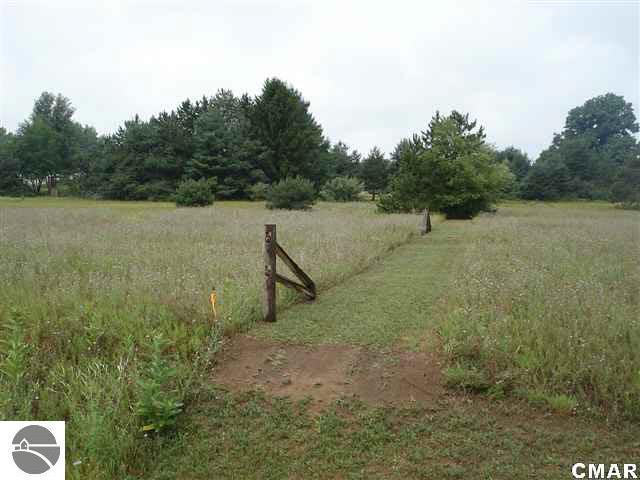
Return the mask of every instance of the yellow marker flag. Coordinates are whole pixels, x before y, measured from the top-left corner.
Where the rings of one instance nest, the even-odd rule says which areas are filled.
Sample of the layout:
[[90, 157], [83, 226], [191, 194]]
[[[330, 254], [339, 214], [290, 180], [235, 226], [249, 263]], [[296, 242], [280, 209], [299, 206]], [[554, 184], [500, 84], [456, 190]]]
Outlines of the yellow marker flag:
[[217, 314], [215, 306], [217, 299], [217, 294], [215, 288], [214, 288], [211, 293], [210, 296], [210, 301], [213, 314], [215, 320], [217, 318]]

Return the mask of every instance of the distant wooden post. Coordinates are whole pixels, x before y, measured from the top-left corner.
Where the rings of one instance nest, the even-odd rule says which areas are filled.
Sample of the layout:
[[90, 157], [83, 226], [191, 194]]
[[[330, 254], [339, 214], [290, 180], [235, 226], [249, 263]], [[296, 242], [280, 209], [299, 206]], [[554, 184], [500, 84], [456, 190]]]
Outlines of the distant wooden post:
[[420, 235], [425, 235], [430, 232], [431, 232], [431, 225], [430, 214], [428, 209], [424, 209], [421, 221]]
[[270, 322], [276, 322], [276, 254], [275, 250], [276, 240], [276, 225], [268, 223], [265, 227], [264, 252], [264, 269], [265, 280], [263, 308], [264, 320]]

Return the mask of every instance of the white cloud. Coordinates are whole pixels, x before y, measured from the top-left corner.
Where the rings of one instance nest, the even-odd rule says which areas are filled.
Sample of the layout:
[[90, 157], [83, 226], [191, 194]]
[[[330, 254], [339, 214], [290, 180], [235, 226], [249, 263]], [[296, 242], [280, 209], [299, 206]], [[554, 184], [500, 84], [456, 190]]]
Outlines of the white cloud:
[[515, 144], [535, 156], [562, 127], [567, 111], [590, 97], [608, 91], [622, 94], [637, 107], [639, 100], [638, 4], [622, 3], [582, 4], [512, 1], [495, 2], [375, 1], [209, 1], [12, 2], [0, 0], [0, 123], [12, 130], [29, 114], [34, 99], [43, 89], [62, 93], [73, 100], [79, 121], [95, 125], [100, 132], [109, 132], [136, 113], [146, 117], [163, 109], [173, 109], [183, 98], [210, 95], [222, 87], [257, 95], [266, 76], [277, 76], [290, 82], [310, 101], [313, 112], [333, 141], [340, 139], [366, 153], [375, 144], [389, 152], [400, 138], [423, 129], [436, 109], [446, 112], [454, 108], [469, 112], [485, 126], [490, 140], [501, 146]]

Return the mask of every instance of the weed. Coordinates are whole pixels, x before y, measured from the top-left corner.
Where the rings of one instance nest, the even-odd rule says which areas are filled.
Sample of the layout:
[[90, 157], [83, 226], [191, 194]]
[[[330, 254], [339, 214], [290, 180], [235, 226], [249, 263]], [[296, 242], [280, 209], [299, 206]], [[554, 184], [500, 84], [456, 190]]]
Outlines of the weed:
[[458, 364], [458, 365], [448, 368], [444, 372], [446, 385], [451, 388], [457, 388], [474, 392], [483, 392], [489, 390], [491, 383], [484, 372], [473, 367], [469, 367]]
[[13, 308], [9, 311], [8, 318], [4, 326], [3, 338], [0, 342], [0, 386], [0, 402], [2, 403], [1, 418], [9, 420], [23, 415], [28, 409], [28, 400], [30, 393], [27, 389], [27, 379], [29, 368], [29, 348], [25, 340], [24, 329], [24, 316], [20, 310]]
[[574, 413], [578, 407], [578, 401], [571, 396], [563, 394], [552, 394], [537, 390], [529, 390], [524, 392], [524, 397], [532, 404], [538, 407], [546, 408], [558, 413], [567, 414]]
[[163, 357], [162, 350], [170, 344], [158, 334], [153, 340], [151, 359], [146, 370], [138, 381], [139, 397], [135, 407], [136, 413], [143, 423], [141, 431], [146, 432], [160, 432], [168, 428], [175, 426], [178, 415], [182, 412], [183, 405], [178, 390], [175, 386], [177, 370], [169, 365], [168, 361]]

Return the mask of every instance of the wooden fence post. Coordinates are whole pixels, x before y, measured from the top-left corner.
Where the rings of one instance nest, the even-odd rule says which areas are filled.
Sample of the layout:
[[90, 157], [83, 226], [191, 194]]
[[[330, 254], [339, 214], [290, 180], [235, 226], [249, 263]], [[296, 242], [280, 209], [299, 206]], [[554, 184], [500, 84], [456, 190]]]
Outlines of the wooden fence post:
[[265, 321], [272, 322], [276, 322], [276, 255], [275, 251], [276, 239], [276, 225], [272, 224], [265, 224], [264, 254], [265, 281], [264, 290], [263, 313]]
[[423, 235], [427, 234], [427, 233], [431, 232], [431, 225], [430, 214], [428, 209], [424, 209], [421, 221], [420, 234]]
[[[277, 242], [276, 229], [276, 224], [265, 224], [264, 253], [264, 271], [265, 279], [263, 305], [263, 316], [265, 321], [272, 322], [276, 322], [276, 283], [280, 283], [285, 286], [293, 289], [304, 295], [307, 299], [312, 300], [316, 298], [316, 287], [313, 281], [291, 258]], [[277, 257], [280, 257], [302, 284], [283, 276], [278, 274], [276, 264]]]

